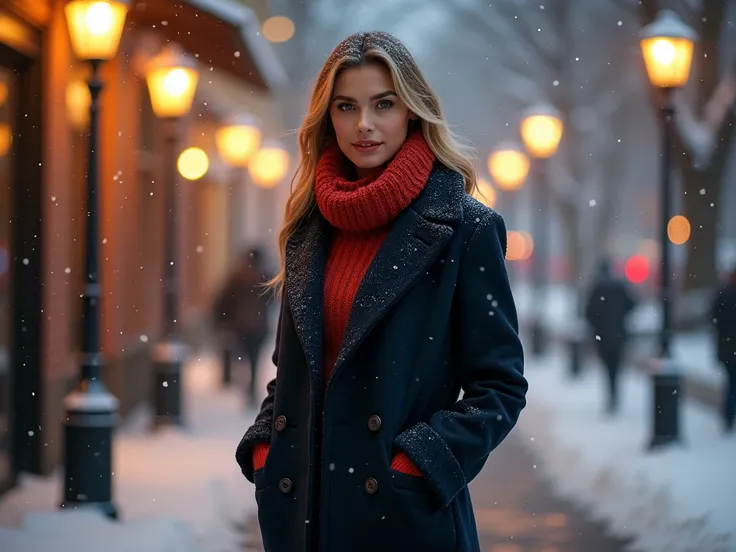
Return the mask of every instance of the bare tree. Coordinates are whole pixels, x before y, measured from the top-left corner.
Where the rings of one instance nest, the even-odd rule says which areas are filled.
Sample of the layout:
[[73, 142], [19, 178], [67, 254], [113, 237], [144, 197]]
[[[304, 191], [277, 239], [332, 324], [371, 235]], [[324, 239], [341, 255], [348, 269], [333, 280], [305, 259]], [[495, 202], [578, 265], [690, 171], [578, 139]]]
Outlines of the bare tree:
[[[486, 9], [480, 9], [477, 3], [470, 0], [455, 0], [455, 17], [466, 34], [489, 44], [495, 79], [502, 81], [517, 101], [515, 114], [534, 103], [549, 103], [559, 111], [566, 127], [558, 154], [553, 161], [552, 193], [559, 216], [569, 257], [571, 275], [575, 282], [582, 283], [590, 273], [592, 264], [604, 254], [616, 219], [623, 185], [620, 167], [632, 150], [629, 140], [623, 140], [632, 121], [631, 114], [637, 113], [635, 93], [641, 80], [631, 61], [634, 40], [629, 33], [621, 31], [627, 14], [619, 2], [595, 3], [559, 2], [542, 3], [529, 0], [499, 0]], [[614, 29], [603, 33], [605, 24]], [[626, 20], [626, 27], [631, 28], [631, 20]]]

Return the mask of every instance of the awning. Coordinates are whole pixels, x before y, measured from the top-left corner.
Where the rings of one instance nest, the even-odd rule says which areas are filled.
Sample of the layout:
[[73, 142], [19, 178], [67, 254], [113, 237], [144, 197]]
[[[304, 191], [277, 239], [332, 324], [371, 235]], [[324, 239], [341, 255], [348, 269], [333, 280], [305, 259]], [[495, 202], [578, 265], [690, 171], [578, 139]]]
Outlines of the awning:
[[285, 72], [270, 44], [260, 35], [260, 25], [254, 12], [248, 7], [233, 0], [136, 0], [128, 15], [128, 23], [143, 29], [154, 29], [171, 41], [178, 43], [189, 52], [195, 55], [200, 63], [219, 68], [247, 81], [257, 88], [271, 90], [285, 85], [287, 81]]

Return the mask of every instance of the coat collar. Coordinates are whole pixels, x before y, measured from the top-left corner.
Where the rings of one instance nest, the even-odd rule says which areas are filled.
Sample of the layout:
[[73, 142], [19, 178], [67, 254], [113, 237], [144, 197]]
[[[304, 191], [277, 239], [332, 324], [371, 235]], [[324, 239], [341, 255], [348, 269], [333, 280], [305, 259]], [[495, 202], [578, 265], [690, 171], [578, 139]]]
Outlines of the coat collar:
[[[463, 178], [458, 173], [436, 162], [423, 193], [396, 220], [370, 266], [357, 292], [336, 364], [332, 372], [332, 378], [365, 338], [370, 331], [437, 258], [454, 233], [454, 228], [462, 219]], [[322, 310], [323, 305], [324, 272], [329, 246], [330, 226], [316, 210], [287, 244], [286, 259], [286, 292], [297, 332], [311, 370], [322, 372], [323, 324]]]

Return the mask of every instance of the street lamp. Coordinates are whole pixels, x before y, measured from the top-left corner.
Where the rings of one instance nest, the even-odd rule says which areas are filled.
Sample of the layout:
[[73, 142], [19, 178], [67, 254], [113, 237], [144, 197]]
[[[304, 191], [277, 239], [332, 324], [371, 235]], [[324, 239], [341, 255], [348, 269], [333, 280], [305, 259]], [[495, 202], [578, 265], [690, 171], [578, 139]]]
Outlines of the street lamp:
[[533, 188], [533, 209], [532, 218], [535, 252], [532, 257], [532, 281], [534, 292], [534, 307], [530, 324], [532, 341], [531, 350], [534, 355], [541, 355], [545, 348], [544, 322], [541, 310], [545, 306], [544, 287], [546, 280], [545, 265], [549, 252], [550, 218], [549, 213], [551, 198], [548, 188], [547, 160], [555, 154], [561, 139], [563, 130], [563, 123], [556, 110], [548, 105], [534, 107], [528, 110], [522, 120], [520, 130], [525, 148], [534, 159], [536, 178]]
[[246, 167], [253, 156], [260, 148], [261, 140], [260, 124], [256, 119], [248, 114], [233, 116], [228, 124], [217, 129], [215, 133], [216, 145], [221, 157], [229, 166], [241, 168]]
[[675, 107], [672, 101], [672, 91], [685, 86], [689, 77], [696, 34], [672, 10], [662, 10], [652, 23], [641, 30], [640, 43], [647, 73], [652, 85], [662, 92], [663, 101], [660, 110], [662, 125], [662, 145], [660, 203], [661, 318], [659, 333], [659, 357], [653, 361], [653, 433], [649, 446], [653, 448], [679, 441], [679, 375], [671, 356], [671, 309], [672, 301], [670, 249], [668, 234], [671, 206], [671, 170], [673, 127]]
[[100, 64], [116, 56], [128, 8], [128, 2], [124, 0], [73, 0], [66, 3], [65, 10], [73, 51], [79, 59], [89, 62], [92, 72], [87, 82], [90, 91], [89, 114], [89, 142], [87, 176], [87, 208], [85, 269], [86, 281], [83, 294], [83, 319], [80, 374], [77, 386], [64, 400], [66, 412], [64, 426], [64, 486], [62, 508], [95, 507], [111, 518], [117, 518], [117, 509], [112, 500], [112, 449], [113, 429], [116, 424], [118, 401], [106, 388], [101, 378], [103, 363], [101, 351], [100, 305], [102, 296], [99, 274], [98, 151], [99, 96], [103, 86], [99, 73]]
[[[518, 197], [517, 191], [522, 187], [528, 175], [530, 166], [529, 156], [515, 143], [501, 143], [489, 156], [487, 160], [487, 167], [493, 181], [502, 192], [503, 196], [502, 205], [508, 204], [508, 209], [512, 225], [518, 225], [517, 217], [518, 213], [517, 205]], [[515, 279], [516, 273], [515, 266], [508, 266], [510, 278]]]
[[186, 360], [187, 351], [180, 334], [178, 324], [178, 296], [179, 286], [177, 265], [177, 230], [176, 226], [178, 197], [176, 186], [178, 178], [177, 167], [177, 122], [190, 112], [199, 76], [196, 65], [177, 44], [171, 43], [149, 62], [146, 78], [154, 114], [166, 122], [166, 152], [164, 157], [166, 165], [163, 205], [166, 210], [164, 236], [164, 331], [160, 341], [153, 350], [155, 418], [153, 428], [169, 425], [183, 425], [183, 401], [182, 366]]
[[[228, 194], [230, 199], [229, 226], [227, 235], [228, 243], [228, 253], [233, 254], [237, 243], [233, 243], [233, 236], [241, 230], [236, 222], [241, 219], [236, 215], [242, 210], [241, 199], [241, 186], [244, 174], [244, 169], [260, 148], [262, 136], [259, 120], [249, 114], [243, 113], [232, 117], [225, 126], [219, 128], [215, 133], [216, 144], [223, 161], [232, 168], [232, 175], [228, 187]], [[232, 344], [228, 341], [223, 344], [223, 360], [222, 381], [223, 387], [229, 387], [232, 383]], [[226, 336], [226, 340], [233, 336]]]
[[491, 209], [495, 207], [497, 199], [497, 194], [490, 182], [482, 178], [477, 178], [476, 183], [476, 189], [474, 190], [473, 197], [487, 207]]
[[496, 184], [501, 190], [508, 191], [516, 191], [522, 187], [528, 174], [530, 166], [530, 162], [528, 157], [519, 147], [514, 144], [503, 144], [489, 155], [487, 163], [489, 173]]
[[254, 183], [260, 187], [267, 188], [272, 188], [278, 185], [282, 181], [288, 170], [289, 166], [289, 156], [287, 151], [276, 142], [272, 141], [264, 144], [253, 157], [248, 167], [250, 175]]

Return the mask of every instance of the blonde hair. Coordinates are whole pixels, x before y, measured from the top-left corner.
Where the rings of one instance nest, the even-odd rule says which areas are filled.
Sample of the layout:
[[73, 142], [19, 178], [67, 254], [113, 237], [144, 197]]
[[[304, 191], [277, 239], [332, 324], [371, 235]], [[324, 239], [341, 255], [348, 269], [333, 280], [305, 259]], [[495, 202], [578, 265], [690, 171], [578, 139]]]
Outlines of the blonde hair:
[[390, 72], [396, 93], [402, 101], [419, 119], [414, 124], [421, 124], [423, 136], [439, 162], [462, 175], [466, 193], [472, 193], [476, 187], [476, 178], [471, 149], [458, 142], [443, 117], [439, 101], [420, 71], [418, 65], [405, 45], [395, 37], [385, 32], [364, 32], [354, 34], [343, 40], [332, 52], [321, 69], [312, 93], [308, 111], [298, 133], [300, 161], [292, 181], [290, 194], [286, 203], [284, 222], [279, 235], [279, 247], [281, 262], [280, 272], [266, 284], [281, 295], [285, 278], [284, 270], [286, 245], [291, 237], [310, 215], [316, 207], [314, 184], [316, 168], [321, 155], [334, 136], [329, 110], [336, 77], [344, 69], [377, 62], [383, 64]]

